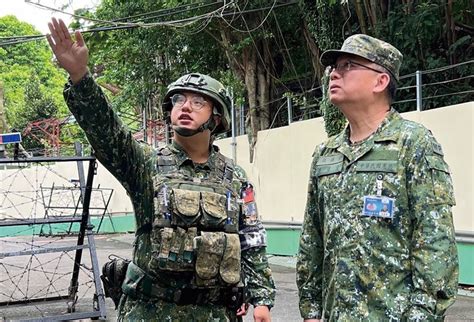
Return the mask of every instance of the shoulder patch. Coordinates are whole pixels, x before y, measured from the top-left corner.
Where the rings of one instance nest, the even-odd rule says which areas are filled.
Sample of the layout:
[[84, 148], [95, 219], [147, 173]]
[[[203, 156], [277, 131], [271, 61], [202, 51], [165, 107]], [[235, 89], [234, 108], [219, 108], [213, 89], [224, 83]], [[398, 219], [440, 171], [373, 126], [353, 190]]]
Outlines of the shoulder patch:
[[441, 145], [435, 141], [433, 141], [432, 144], [432, 148], [434, 153], [442, 156], [444, 155], [442, 149]]

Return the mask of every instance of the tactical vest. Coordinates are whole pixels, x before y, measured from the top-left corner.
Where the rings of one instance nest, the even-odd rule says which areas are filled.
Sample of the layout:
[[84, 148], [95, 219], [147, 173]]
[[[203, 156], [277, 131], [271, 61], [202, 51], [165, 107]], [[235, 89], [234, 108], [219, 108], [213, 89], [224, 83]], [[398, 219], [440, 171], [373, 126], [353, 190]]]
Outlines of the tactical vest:
[[160, 273], [181, 273], [186, 276], [192, 275], [191, 282], [191, 287], [205, 288], [228, 287], [237, 285], [240, 281], [240, 242], [238, 233], [239, 221], [239, 195], [232, 185], [234, 166], [231, 160], [218, 153], [215, 168], [211, 173], [209, 178], [202, 178], [192, 177], [179, 170], [175, 156], [166, 146], [157, 152], [157, 175], [153, 178], [154, 192], [154, 215], [151, 234], [152, 252], [148, 267], [148, 273], [159, 278]]

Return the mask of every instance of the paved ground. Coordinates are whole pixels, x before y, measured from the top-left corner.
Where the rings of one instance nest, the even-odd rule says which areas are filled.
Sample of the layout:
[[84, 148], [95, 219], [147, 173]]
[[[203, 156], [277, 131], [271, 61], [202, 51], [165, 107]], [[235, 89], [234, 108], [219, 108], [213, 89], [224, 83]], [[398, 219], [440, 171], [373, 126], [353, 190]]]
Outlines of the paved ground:
[[[291, 257], [270, 256], [269, 259], [277, 288], [277, 294], [275, 306], [272, 310], [272, 321], [279, 322], [283, 322], [302, 321], [299, 317], [297, 290], [295, 280], [295, 258]], [[101, 266], [106, 261], [109, 254], [114, 254], [125, 257], [130, 257], [133, 239], [133, 235], [129, 234], [122, 235], [103, 235], [95, 237], [98, 259]], [[462, 295], [458, 296], [456, 303], [449, 310], [447, 316], [447, 321], [474, 321], [474, 292], [461, 291]], [[112, 301], [107, 298], [107, 321], [115, 321], [116, 317]], [[28, 307], [18, 307], [15, 320], [22, 316], [29, 317]], [[245, 320], [246, 322], [253, 321], [251, 309]], [[0, 322], [5, 315], [2, 312], [2, 308], [0, 305]]]

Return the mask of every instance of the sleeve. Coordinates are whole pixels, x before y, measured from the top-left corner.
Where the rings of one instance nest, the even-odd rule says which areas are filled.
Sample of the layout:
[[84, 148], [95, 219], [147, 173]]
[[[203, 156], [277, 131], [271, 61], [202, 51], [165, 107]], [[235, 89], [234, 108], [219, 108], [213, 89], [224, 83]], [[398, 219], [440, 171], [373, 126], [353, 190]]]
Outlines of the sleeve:
[[454, 303], [457, 292], [458, 280], [458, 259], [451, 208], [455, 203], [453, 192], [453, 187], [448, 166], [444, 160], [442, 151], [440, 146], [428, 131], [421, 136], [421, 143], [415, 144], [415, 153], [408, 166], [407, 181], [410, 206], [410, 210], [414, 217], [413, 221], [414, 229], [411, 245], [412, 276], [414, 290], [410, 298], [410, 309], [408, 315], [408, 320], [443, 320], [446, 309]]
[[322, 296], [323, 254], [323, 241], [317, 202], [317, 182], [313, 175], [315, 172], [315, 166], [318, 158], [313, 155], [313, 160], [310, 172], [307, 201], [297, 259], [296, 270], [296, 279], [299, 295], [299, 307], [301, 316], [305, 319], [322, 319]]
[[133, 139], [132, 134], [122, 123], [118, 116], [114, 113], [101, 89], [95, 82], [89, 73], [78, 83], [73, 85], [70, 81], [66, 84], [63, 95], [68, 106], [80, 126], [84, 131], [94, 151], [97, 158], [122, 184], [130, 195], [143, 189], [143, 185], [139, 184], [138, 179], [142, 177], [145, 170], [144, 163], [144, 155], [143, 150], [139, 144]]
[[269, 265], [266, 252], [266, 231], [258, 216], [253, 187], [247, 180], [244, 172], [242, 168], [236, 166], [234, 184], [240, 191], [242, 203], [240, 211], [239, 226], [239, 234], [241, 245], [242, 268], [246, 290], [246, 297], [248, 302], [255, 306], [265, 305], [270, 308], [274, 306], [275, 296], [275, 285]]

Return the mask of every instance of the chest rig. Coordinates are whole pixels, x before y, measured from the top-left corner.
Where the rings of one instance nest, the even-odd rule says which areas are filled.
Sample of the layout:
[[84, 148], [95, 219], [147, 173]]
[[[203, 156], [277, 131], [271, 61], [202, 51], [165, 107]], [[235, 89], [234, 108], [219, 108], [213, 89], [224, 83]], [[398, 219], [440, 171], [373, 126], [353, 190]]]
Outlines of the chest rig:
[[148, 267], [150, 274], [157, 276], [168, 273], [182, 275], [184, 280], [190, 283], [192, 287], [203, 288], [228, 287], [240, 283], [240, 242], [238, 233], [239, 217], [238, 192], [233, 188], [232, 183], [234, 169], [233, 161], [218, 153], [210, 170], [197, 173], [186, 168], [180, 169], [175, 155], [166, 147], [158, 151], [156, 164], [157, 172], [153, 179], [154, 197], [154, 215], [151, 236], [152, 252]]

